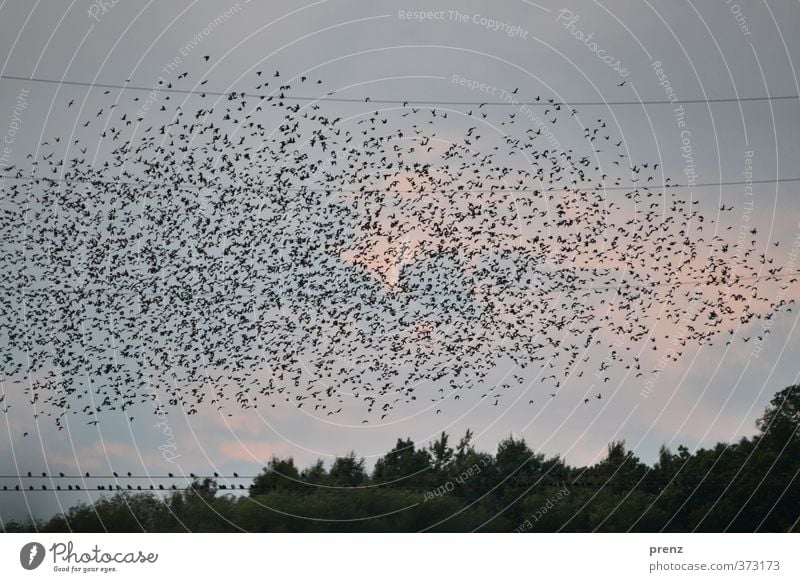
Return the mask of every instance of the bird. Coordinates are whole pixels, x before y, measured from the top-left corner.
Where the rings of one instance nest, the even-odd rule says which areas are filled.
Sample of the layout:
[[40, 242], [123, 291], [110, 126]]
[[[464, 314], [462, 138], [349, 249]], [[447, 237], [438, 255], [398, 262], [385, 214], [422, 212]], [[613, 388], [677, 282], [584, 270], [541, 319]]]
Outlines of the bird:
[[[194, 92], [179, 104], [163, 93], [156, 106], [142, 112], [141, 93], [97, 94], [95, 106], [79, 115], [72, 133], [50, 128], [29, 158], [32, 172], [7, 167], [0, 235], [27, 248], [24, 260], [11, 256], [0, 264], [4, 280], [43, 283], [24, 295], [25, 310], [3, 310], [4, 337], [21, 348], [0, 357], [2, 377], [22, 382], [20, 391], [37, 413], [63, 431], [69, 414], [95, 427], [121, 410], [133, 427], [141, 421], [141, 409], [160, 417], [170, 409], [184, 410], [188, 418], [206, 410], [227, 419], [235, 412], [282, 406], [307, 414], [336, 417], [358, 414], [364, 425], [407, 413], [430, 399], [429, 415], [447, 415], [451, 403], [472, 394], [499, 406], [518, 384], [575, 403], [593, 403], [572, 387], [593, 373], [605, 384], [631, 370], [641, 377], [635, 352], [655, 357], [677, 343], [700, 346], [741, 327], [791, 308], [792, 296], [776, 301], [770, 286], [788, 275], [770, 262], [778, 255], [755, 227], [725, 235], [730, 204], [700, 204], [670, 182], [665, 169], [632, 146], [602, 118], [579, 114], [549, 95], [534, 95], [531, 102], [544, 105], [540, 124], [517, 111], [464, 103], [459, 117], [428, 104], [376, 111], [372, 95], [352, 99], [360, 114], [346, 118], [324, 99], [336, 91], [312, 75], [298, 77], [304, 91], [317, 91], [314, 103], [297, 102], [298, 80], [282, 79], [269, 95], [260, 95], [269, 70], [245, 76], [234, 92]], [[496, 384], [497, 369], [510, 365], [543, 373]], [[688, 323], [682, 336], [663, 336], [661, 325]], [[764, 267], [764, 279], [739, 276]], [[686, 281], [704, 283], [696, 292]]]

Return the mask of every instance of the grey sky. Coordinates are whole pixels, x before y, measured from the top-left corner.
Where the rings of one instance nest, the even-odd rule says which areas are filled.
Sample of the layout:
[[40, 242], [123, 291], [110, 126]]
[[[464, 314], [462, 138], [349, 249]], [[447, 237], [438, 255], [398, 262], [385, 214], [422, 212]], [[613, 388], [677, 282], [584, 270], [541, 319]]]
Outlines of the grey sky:
[[[500, 101], [500, 92], [473, 90], [453, 80], [463, 78], [508, 91], [519, 88], [519, 98], [552, 97], [565, 102], [665, 100], [670, 89], [681, 99], [798, 95], [795, 60], [800, 53], [800, 6], [795, 2], [569, 2], [314, 2], [148, 2], [121, 0], [104, 8], [87, 0], [26, 2], [13, 0], [0, 4], [0, 71], [4, 75], [101, 83], [153, 86], [168, 64], [178, 59], [193, 84], [205, 77], [208, 90], [234, 91], [258, 69], [319, 78], [343, 97], [461, 101]], [[611, 382], [603, 407], [578, 407], [586, 383], [564, 386], [577, 397], [527, 405], [542, 389], [528, 381], [496, 408], [474, 396], [448, 406], [441, 416], [421, 407], [398, 412], [383, 425], [361, 426], [357, 409], [326, 423], [282, 404], [228, 417], [207, 409], [192, 418], [175, 408], [162, 425], [144, 406], [130, 426], [120, 413], [108, 413], [97, 428], [76, 420], [61, 434], [47, 421], [33, 425], [23, 399], [14, 398], [19, 386], [4, 382], [3, 390], [18, 408], [0, 420], [0, 474], [30, 471], [172, 473], [205, 472], [252, 474], [273, 454], [294, 456], [301, 465], [354, 450], [372, 461], [405, 435], [422, 444], [443, 430], [460, 436], [468, 427], [476, 432], [479, 447], [489, 449], [510, 433], [525, 437], [532, 448], [549, 454], [564, 453], [570, 463], [588, 463], [601, 457], [610, 439], [624, 438], [645, 461], [652, 462], [661, 443], [701, 446], [753, 433], [754, 422], [774, 392], [797, 380], [797, 310], [777, 316], [764, 351], [754, 355], [750, 344], [686, 349], [680, 361], [664, 369], [647, 398], [642, 395], [642, 379]], [[666, 175], [684, 183], [687, 162], [681, 149], [689, 135], [698, 182], [740, 181], [750, 152], [754, 180], [799, 176], [800, 117], [797, 100], [686, 105], [681, 128], [672, 105], [581, 107], [582, 116], [604, 118], [638, 158], [659, 160]], [[0, 79], [0, 134], [10, 138], [7, 165], [26, 167], [25, 155], [35, 152], [41, 136], [68, 135], [79, 117], [95, 110], [101, 89]], [[786, 265], [791, 242], [800, 229], [798, 182], [756, 184], [751, 222], [764, 234], [763, 242], [781, 241]], [[0, 518], [18, 518], [30, 511], [43, 515], [75, 502], [78, 496], [0, 493]], [[740, 208], [747, 199], [742, 185], [696, 189], [692, 195], [711, 211], [726, 203]], [[363, 103], [324, 105], [353, 115], [365, 111]], [[71, 98], [82, 107], [66, 115], [62, 104]], [[168, 444], [176, 459], [168, 463], [162, 454]], [[572, 136], [566, 129], [561, 142], [570, 148]], [[25, 106], [14, 113], [23, 89]], [[497, 369], [498, 382], [511, 370]], [[11, 257], [15, 249], [3, 248], [3, 257]], [[212, 55], [206, 65], [197, 55]], [[417, 11], [430, 13], [420, 22]]]

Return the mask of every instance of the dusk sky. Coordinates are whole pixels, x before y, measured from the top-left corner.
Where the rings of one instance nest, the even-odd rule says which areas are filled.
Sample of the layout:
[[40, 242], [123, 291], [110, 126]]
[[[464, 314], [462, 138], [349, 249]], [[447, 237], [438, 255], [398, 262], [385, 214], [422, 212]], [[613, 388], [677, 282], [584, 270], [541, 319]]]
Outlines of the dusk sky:
[[[548, 98], [578, 107], [572, 126], [567, 113], [552, 129], [561, 147], [581, 151], [584, 129], [603, 121], [628, 158], [658, 164], [659, 180], [699, 184], [680, 193], [705, 216], [702, 246], [711, 244], [712, 231], [733, 246], [742, 232], [756, 231], [754, 246], [786, 273], [799, 270], [800, 203], [797, 161], [800, 156], [798, 99], [748, 100], [753, 97], [798, 95], [800, 86], [793, 63], [800, 51], [798, 2], [540, 2], [342, 2], [148, 2], [12, 1], [0, 2], [0, 133], [4, 135], [3, 175], [25, 172], [55, 144], [66, 161], [85, 145], [97, 167], [109, 157], [109, 142], [83, 130], [83, 123], [118, 98], [117, 120], [126, 110], [132, 119], [161, 76], [176, 88], [213, 93], [255, 92], [255, 70], [299, 83], [299, 77], [324, 80], [323, 90], [354, 101], [317, 101], [327, 118], [347, 118], [350, 130], [377, 108], [407, 133], [413, 129], [399, 101], [440, 103], [435, 109], [450, 116], [436, 128], [438, 140], [458, 140], [474, 122], [463, 115], [477, 103], [501, 101], [512, 94], [522, 102]], [[661, 349], [630, 343], [641, 358], [642, 377], [613, 367], [607, 379], [590, 368], [561, 382], [557, 399], [548, 397], [547, 363], [522, 369], [500, 354], [478, 388], [463, 392], [458, 400], [435, 401], [448, 380], [428, 379], [415, 387], [416, 402], [397, 404], [384, 419], [368, 416], [359, 397], [346, 398], [340, 414], [326, 416], [276, 397], [247, 410], [202, 404], [192, 416], [179, 406], [168, 406], [166, 416], [154, 415], [151, 403], [98, 413], [96, 425], [80, 414], [66, 416], [63, 431], [48, 417], [38, 416], [23, 390], [30, 379], [26, 373], [0, 377], [0, 394], [11, 408], [0, 419], [0, 475], [49, 473], [220, 474], [255, 475], [273, 455], [292, 457], [300, 467], [354, 451], [370, 465], [402, 436], [424, 446], [444, 431], [458, 438], [471, 428], [479, 448], [492, 451], [506, 435], [523, 436], [532, 449], [579, 465], [602, 459], [609, 441], [623, 439], [643, 461], [653, 462], [661, 445], [704, 447], [755, 433], [755, 421], [776, 391], [798, 381], [798, 310], [789, 305], [767, 320], [752, 320], [702, 346], [689, 341], [675, 362]], [[364, 274], [366, 287], [389, 295], [402, 273], [424, 280], [426, 264], [420, 257], [430, 237], [421, 224], [407, 241], [411, 254], [393, 261], [391, 239], [355, 229], [335, 257], [338, 267]], [[0, 519], [51, 514], [89, 496], [74, 494], [0, 492]], [[25, 295], [15, 274], [26, 226], [20, 221], [14, 235], [2, 233], [3, 289], [7, 297]], [[206, 106], [197, 95], [159, 93], [142, 125], [162, 125], [161, 105], [190, 112]], [[9, 339], [11, 324], [36, 306], [31, 299], [0, 319], [3, 358], [18, 360], [25, 351]], [[525, 112], [519, 110], [513, 129], [497, 124], [485, 129], [486, 141], [525, 133]], [[640, 315], [654, 336], [675, 333], [674, 324], [658, 319], [660, 305]], [[585, 352], [593, 363], [602, 361], [613, 340], [609, 329], [599, 330], [599, 342]], [[774, 282], [759, 287], [763, 297], [797, 299], [797, 284], [784, 291]], [[292, 85], [291, 95], [323, 97], [314, 84]], [[443, 302], [459, 295], [456, 277], [437, 299]], [[262, 120], [272, 131], [284, 121], [268, 110]], [[500, 397], [480, 398], [491, 386], [509, 384]], [[3, 209], [12, 206], [6, 194], [16, 181], [3, 178]], [[44, 270], [31, 266], [28, 276], [50, 283]], [[437, 150], [418, 159], [443, 166]], [[174, 232], [180, 246], [203, 243]], [[346, 383], [334, 387], [344, 395], [359, 391]], [[612, 189], [602, 195], [607, 202], [624, 192]], [[683, 100], [681, 113], [673, 103], [636, 104]], [[426, 322], [417, 321], [414, 333], [423, 334]], [[61, 147], [80, 135], [80, 146]], [[600, 389], [604, 398], [584, 403]], [[83, 325], [94, 325], [88, 312]]]

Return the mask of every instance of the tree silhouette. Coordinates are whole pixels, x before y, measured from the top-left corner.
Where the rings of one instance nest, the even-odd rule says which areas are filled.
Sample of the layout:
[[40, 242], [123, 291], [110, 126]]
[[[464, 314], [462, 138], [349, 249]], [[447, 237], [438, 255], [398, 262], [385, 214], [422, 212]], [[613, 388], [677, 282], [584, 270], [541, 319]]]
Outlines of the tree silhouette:
[[273, 456], [260, 475], [255, 478], [253, 483], [250, 487], [251, 494], [255, 495], [274, 490], [295, 490], [302, 487], [302, 480], [292, 458], [282, 459]]
[[113, 492], [90, 505], [83, 502], [45, 521], [4, 522], [6, 532], [261, 531], [402, 532], [421, 531], [574, 531], [578, 532], [799, 531], [800, 514], [800, 437], [800, 388], [791, 385], [775, 395], [756, 424], [756, 436], [693, 451], [679, 445], [675, 453], [663, 446], [652, 468], [641, 462], [623, 441], [611, 442], [606, 457], [588, 467], [569, 467], [559, 456], [548, 458], [531, 450], [524, 439], [510, 436], [499, 442], [494, 455], [476, 450], [469, 430], [453, 449], [445, 432], [425, 448], [417, 448], [412, 439], [398, 439], [394, 447], [376, 461], [372, 474], [354, 451], [335, 459], [328, 470], [321, 459], [299, 472], [293, 459], [272, 457], [247, 490], [237, 495], [228, 492], [213, 478], [195, 479], [185, 490], [170, 492]]
[[355, 487], [364, 483], [368, 478], [365, 468], [365, 463], [364, 459], [356, 459], [355, 453], [351, 452], [346, 457], [337, 457], [334, 462], [329, 472], [329, 480], [332, 485], [344, 487]]

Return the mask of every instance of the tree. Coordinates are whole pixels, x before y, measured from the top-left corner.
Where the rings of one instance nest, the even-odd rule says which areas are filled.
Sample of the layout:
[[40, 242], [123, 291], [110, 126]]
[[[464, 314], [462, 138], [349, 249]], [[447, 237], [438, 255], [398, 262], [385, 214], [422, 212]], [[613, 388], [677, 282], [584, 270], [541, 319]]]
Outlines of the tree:
[[304, 469], [301, 473], [301, 480], [308, 485], [322, 485], [328, 483], [328, 474], [326, 469], [322, 460], [318, 459], [313, 465]]
[[792, 385], [777, 393], [758, 420], [758, 435], [691, 451], [678, 445], [676, 454], [662, 446], [656, 463], [650, 469], [619, 441], [609, 443], [607, 457], [590, 467], [569, 467], [557, 456], [548, 459], [532, 452], [524, 440], [511, 436], [499, 442], [495, 456], [475, 450], [469, 430], [453, 449], [445, 432], [424, 449], [417, 449], [411, 439], [402, 439], [374, 465], [373, 482], [381, 487], [360, 487], [369, 483], [363, 460], [352, 452], [336, 459], [328, 472], [320, 459], [299, 473], [292, 458], [272, 458], [250, 487], [250, 496], [227, 495], [213, 479], [194, 480], [186, 491], [121, 493], [75, 506], [43, 523], [4, 521], [5, 530], [18, 532], [253, 531], [269, 532], [310, 531], [394, 532], [405, 531], [627, 531], [784, 532], [797, 530], [800, 523], [800, 487], [796, 484], [800, 466], [800, 388]]
[[329, 473], [330, 483], [337, 486], [348, 487], [356, 487], [364, 483], [367, 479], [367, 475], [365, 469], [365, 459], [356, 459], [355, 453], [351, 451], [346, 457], [337, 457], [334, 462]]
[[448, 435], [443, 431], [438, 440], [433, 442], [429, 447], [430, 454], [432, 458], [433, 470], [438, 473], [444, 470], [446, 466], [450, 463], [453, 458], [453, 449], [448, 446]]
[[621, 440], [608, 444], [608, 456], [585, 473], [589, 481], [594, 481], [597, 487], [602, 485], [617, 490], [626, 491], [643, 486], [640, 482], [648, 472], [648, 467], [642, 463], [631, 451], [626, 450], [625, 442]]
[[474, 446], [472, 443], [473, 434], [468, 428], [463, 438], [461, 438], [457, 447], [455, 455], [456, 459], [462, 459], [466, 456], [470, 454], [475, 452]]
[[216, 481], [210, 477], [206, 477], [202, 481], [194, 480], [190, 486], [190, 492], [206, 500], [210, 500], [214, 498], [218, 490], [218, 486]]
[[431, 469], [431, 458], [429, 452], [423, 449], [417, 451], [414, 443], [410, 438], [405, 440], [399, 439], [393, 449], [377, 461], [373, 473], [373, 480], [379, 483], [386, 483], [397, 482], [402, 486], [423, 486], [429, 481], [428, 474]]
[[756, 424], [760, 431], [760, 440], [764, 445], [773, 450], [780, 450], [787, 446], [791, 451], [796, 452], [800, 443], [800, 385], [792, 385], [778, 392], [772, 399], [763, 416], [758, 419]]
[[527, 482], [535, 478], [539, 474], [544, 455], [535, 455], [527, 445], [524, 439], [517, 439], [512, 435], [499, 442], [495, 459], [495, 463], [498, 474], [518, 482], [523, 481]]
[[266, 467], [262, 471], [254, 480], [250, 487], [251, 496], [273, 490], [284, 489], [291, 489], [296, 490], [300, 488], [302, 483], [299, 472], [294, 463], [293, 458], [281, 459], [273, 456]]

